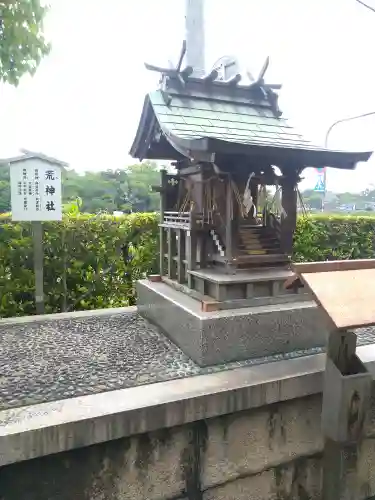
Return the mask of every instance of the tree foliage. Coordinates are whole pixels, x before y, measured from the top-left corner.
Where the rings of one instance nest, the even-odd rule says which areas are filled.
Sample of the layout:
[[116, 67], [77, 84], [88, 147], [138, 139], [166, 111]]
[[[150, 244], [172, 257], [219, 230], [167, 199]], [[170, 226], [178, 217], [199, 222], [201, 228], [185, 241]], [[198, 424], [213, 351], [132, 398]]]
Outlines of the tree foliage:
[[0, 81], [6, 82], [16, 86], [20, 79], [25, 73], [34, 74], [40, 62], [44, 56], [48, 54], [50, 47], [45, 38], [43, 31], [43, 21], [48, 8], [42, 5], [39, 0], [0, 0]]

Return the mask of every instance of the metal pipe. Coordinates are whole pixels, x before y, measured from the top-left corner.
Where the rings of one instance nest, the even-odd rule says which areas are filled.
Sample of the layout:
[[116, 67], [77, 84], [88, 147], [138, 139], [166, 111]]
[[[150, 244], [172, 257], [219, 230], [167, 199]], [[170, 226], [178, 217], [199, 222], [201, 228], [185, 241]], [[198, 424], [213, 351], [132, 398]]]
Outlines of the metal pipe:
[[[369, 116], [375, 115], [375, 110], [374, 112], [370, 112], [357, 115], [350, 117], [348, 117], [337, 120], [331, 124], [326, 133], [325, 137], [325, 141], [324, 145], [327, 150], [329, 136], [335, 126], [342, 123], [362, 118]], [[323, 213], [324, 210], [325, 201], [326, 195], [326, 167], [324, 170], [324, 188], [322, 200], [322, 205], [321, 209]]]
[[325, 148], [327, 148], [328, 140], [330, 134], [333, 128], [337, 125], [344, 122], [351, 121], [356, 119], [363, 118], [368, 116], [375, 115], [375, 110], [374, 112], [370, 112], [341, 119], [337, 120], [331, 124], [326, 133], [325, 140]]

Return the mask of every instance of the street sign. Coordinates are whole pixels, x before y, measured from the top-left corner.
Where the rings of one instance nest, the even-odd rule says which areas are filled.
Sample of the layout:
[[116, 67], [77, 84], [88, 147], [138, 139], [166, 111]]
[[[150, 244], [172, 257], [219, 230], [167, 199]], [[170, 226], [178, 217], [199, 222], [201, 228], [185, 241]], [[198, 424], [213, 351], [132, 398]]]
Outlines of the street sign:
[[326, 168], [324, 167], [320, 168], [315, 168], [315, 172], [316, 171], [318, 175], [324, 175]]
[[40, 158], [36, 158], [24, 157], [26, 158], [10, 164], [11, 198], [12, 221], [56, 221], [62, 219], [61, 182], [62, 173], [61, 166], [50, 163]]
[[318, 178], [314, 188], [315, 193], [316, 192], [325, 192], [325, 181], [324, 176], [320, 175]]

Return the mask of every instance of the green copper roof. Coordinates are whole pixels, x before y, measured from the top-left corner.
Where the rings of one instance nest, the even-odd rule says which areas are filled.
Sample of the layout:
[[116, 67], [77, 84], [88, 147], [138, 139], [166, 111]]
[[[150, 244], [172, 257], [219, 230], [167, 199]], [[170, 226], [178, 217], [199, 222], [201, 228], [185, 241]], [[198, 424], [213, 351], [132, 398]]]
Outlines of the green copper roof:
[[261, 157], [271, 164], [281, 163], [298, 165], [302, 168], [310, 166], [319, 167], [329, 166], [346, 169], [353, 169], [358, 161], [367, 161], [371, 153], [352, 153], [340, 151], [332, 151], [315, 145], [303, 138], [282, 116], [277, 104], [278, 96], [273, 90], [262, 84], [245, 86], [233, 85], [229, 82], [213, 81], [188, 77], [184, 80], [180, 74], [164, 78], [160, 89], [150, 93], [146, 96], [139, 126], [130, 154], [136, 158], [174, 159], [179, 160], [185, 158], [210, 158], [214, 155], [224, 154]]
[[305, 147], [311, 145], [287, 123], [285, 119], [275, 117], [274, 113], [270, 108], [212, 100], [206, 100], [189, 97], [173, 97], [168, 107], [164, 100], [161, 90], [149, 93], [149, 98], [162, 129], [166, 129], [178, 137], [184, 139], [215, 138], [225, 141], [246, 144], [275, 145], [290, 147]]

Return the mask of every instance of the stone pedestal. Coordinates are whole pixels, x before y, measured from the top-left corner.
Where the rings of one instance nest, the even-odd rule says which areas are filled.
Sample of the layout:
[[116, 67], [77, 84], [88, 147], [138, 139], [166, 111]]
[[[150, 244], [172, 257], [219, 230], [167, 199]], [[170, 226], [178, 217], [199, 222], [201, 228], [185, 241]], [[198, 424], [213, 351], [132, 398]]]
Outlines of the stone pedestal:
[[297, 294], [294, 302], [220, 310], [212, 312], [203, 312], [199, 301], [181, 292], [162, 282], [152, 282], [148, 280], [142, 280], [137, 283], [138, 303], [138, 311], [145, 318], [156, 325], [175, 343], [200, 366], [211, 365], [323, 346], [327, 340], [327, 330], [314, 301], [300, 300]]

